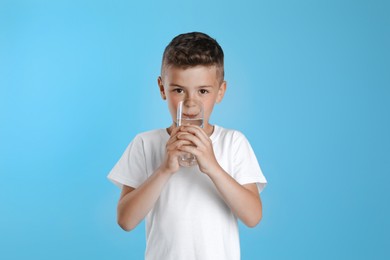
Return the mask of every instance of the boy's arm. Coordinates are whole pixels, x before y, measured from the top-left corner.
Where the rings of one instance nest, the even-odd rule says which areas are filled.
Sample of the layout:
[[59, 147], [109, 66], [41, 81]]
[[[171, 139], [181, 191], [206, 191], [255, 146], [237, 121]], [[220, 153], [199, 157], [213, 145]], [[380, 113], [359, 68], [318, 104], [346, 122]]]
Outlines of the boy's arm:
[[256, 183], [241, 185], [233, 178], [221, 168], [215, 171], [211, 174], [207, 174], [211, 179], [215, 185], [221, 196], [236, 216], [246, 225], [250, 227], [256, 226], [260, 221], [262, 217], [262, 205], [260, 197]]
[[211, 140], [203, 130], [202, 128], [195, 126], [185, 126], [178, 135], [179, 139], [187, 140], [193, 143], [196, 146], [182, 146], [179, 150], [194, 154], [197, 158], [200, 170], [204, 173], [208, 175], [213, 182], [223, 199], [235, 215], [243, 221], [245, 225], [252, 227], [256, 226], [262, 218], [262, 205], [259, 193], [255, 183], [243, 185], [240, 184], [226, 172], [223, 169], [218, 163], [215, 157]]
[[122, 192], [118, 203], [117, 212], [117, 220], [120, 227], [125, 230], [129, 231], [135, 228], [144, 218], [152, 208], [162, 191], [164, 186], [168, 181], [171, 175], [169, 172], [165, 172], [158, 169], [153, 175], [149, 178], [139, 187], [135, 190], [133, 187], [123, 186]]
[[160, 167], [140, 186], [135, 189], [132, 187], [124, 186], [118, 203], [117, 212], [117, 219], [118, 223], [124, 230], [129, 231], [135, 228], [144, 218], [152, 208], [159, 197], [165, 185], [173, 174], [179, 170], [178, 156], [180, 155], [180, 151], [178, 149], [182, 146], [191, 144], [189, 141], [179, 140], [176, 135], [177, 135], [179, 128], [172, 130], [171, 136], [166, 145], [166, 152], [165, 157]]

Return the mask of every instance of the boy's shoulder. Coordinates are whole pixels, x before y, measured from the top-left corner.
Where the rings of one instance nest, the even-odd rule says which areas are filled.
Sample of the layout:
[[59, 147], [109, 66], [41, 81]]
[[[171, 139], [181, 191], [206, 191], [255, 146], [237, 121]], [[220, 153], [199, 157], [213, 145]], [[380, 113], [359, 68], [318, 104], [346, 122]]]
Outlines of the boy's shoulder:
[[155, 129], [142, 132], [138, 133], [135, 137], [134, 139], [148, 140], [159, 139], [169, 137], [169, 136], [166, 129], [165, 128], [161, 128], [159, 129]]
[[211, 137], [212, 140], [215, 141], [218, 139], [229, 140], [235, 141], [236, 140], [246, 139], [244, 134], [240, 131], [239, 130], [226, 128], [216, 125], [215, 126], [215, 127], [213, 135]]

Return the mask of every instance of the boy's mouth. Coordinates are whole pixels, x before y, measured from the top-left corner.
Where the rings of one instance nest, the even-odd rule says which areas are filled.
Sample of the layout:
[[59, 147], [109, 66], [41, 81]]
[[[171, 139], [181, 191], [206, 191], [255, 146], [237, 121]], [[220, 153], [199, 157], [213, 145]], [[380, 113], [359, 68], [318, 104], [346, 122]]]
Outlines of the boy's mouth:
[[192, 119], [197, 117], [199, 115], [197, 114], [183, 114], [183, 118], [188, 118]]

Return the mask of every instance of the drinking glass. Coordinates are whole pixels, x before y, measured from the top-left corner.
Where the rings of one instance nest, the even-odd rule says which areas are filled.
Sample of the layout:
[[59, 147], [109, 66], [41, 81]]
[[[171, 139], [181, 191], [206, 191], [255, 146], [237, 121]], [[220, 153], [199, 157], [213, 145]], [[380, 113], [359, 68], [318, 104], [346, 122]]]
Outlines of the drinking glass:
[[[177, 126], [186, 125], [195, 125], [199, 126], [203, 128], [204, 121], [203, 116], [204, 112], [203, 105], [199, 100], [185, 99], [187, 100], [180, 101], [178, 105], [177, 112], [177, 120], [176, 122]], [[183, 152], [179, 157], [179, 164], [184, 167], [190, 167], [198, 164], [195, 156], [191, 153]]]

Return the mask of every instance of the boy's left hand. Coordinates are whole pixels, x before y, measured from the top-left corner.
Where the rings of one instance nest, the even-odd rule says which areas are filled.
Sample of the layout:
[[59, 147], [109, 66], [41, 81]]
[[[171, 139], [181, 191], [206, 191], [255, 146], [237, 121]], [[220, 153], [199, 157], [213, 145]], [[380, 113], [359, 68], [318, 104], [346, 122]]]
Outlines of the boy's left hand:
[[196, 156], [198, 162], [199, 170], [208, 175], [216, 171], [220, 166], [216, 160], [211, 140], [201, 127], [193, 125], [187, 125], [185, 126], [181, 126], [180, 132], [176, 135], [178, 139], [187, 140], [193, 143], [194, 146], [181, 146], [179, 150], [181, 151], [190, 153]]

